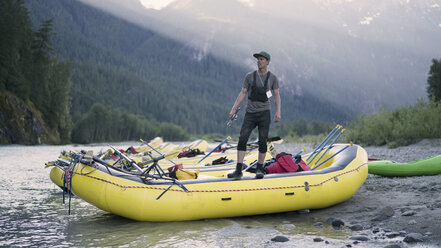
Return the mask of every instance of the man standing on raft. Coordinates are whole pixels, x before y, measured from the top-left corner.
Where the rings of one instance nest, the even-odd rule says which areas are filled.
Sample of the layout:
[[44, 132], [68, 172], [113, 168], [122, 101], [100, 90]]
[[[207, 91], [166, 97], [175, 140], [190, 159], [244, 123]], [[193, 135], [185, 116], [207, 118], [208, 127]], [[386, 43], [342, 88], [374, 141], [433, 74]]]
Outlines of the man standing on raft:
[[263, 165], [267, 150], [267, 141], [271, 119], [270, 110], [270, 99], [273, 94], [276, 108], [276, 112], [274, 116], [274, 122], [279, 122], [281, 118], [281, 104], [279, 92], [279, 85], [277, 77], [268, 70], [268, 66], [270, 62], [270, 55], [266, 52], [262, 51], [253, 55], [257, 60], [258, 70], [247, 74], [244, 81], [243, 86], [229, 114], [230, 120], [245, 98], [248, 92], [248, 98], [244, 120], [241, 128], [237, 151], [237, 163], [235, 171], [227, 175], [230, 178], [242, 178], [243, 161], [246, 153], [246, 147], [250, 134], [258, 126], [259, 138], [259, 151], [256, 175], [257, 180], [264, 177], [263, 169]]

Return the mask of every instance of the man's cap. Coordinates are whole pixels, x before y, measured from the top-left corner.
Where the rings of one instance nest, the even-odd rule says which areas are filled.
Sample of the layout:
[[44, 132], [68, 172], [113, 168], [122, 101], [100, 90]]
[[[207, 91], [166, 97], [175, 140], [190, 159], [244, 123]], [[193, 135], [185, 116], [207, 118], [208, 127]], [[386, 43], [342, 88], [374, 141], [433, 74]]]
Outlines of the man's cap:
[[264, 51], [259, 52], [261, 53], [256, 53], [252, 55], [256, 58], [261, 57], [267, 58], [265, 59], [270, 60], [270, 54]]

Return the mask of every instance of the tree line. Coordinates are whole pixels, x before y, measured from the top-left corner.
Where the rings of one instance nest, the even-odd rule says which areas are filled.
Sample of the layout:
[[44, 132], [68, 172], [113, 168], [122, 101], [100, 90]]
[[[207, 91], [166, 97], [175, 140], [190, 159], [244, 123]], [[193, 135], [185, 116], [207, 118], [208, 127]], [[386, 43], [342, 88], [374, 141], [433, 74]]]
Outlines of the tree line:
[[394, 110], [383, 109], [379, 112], [358, 117], [349, 124], [346, 138], [360, 144], [371, 145], [386, 145], [393, 147], [412, 144], [426, 138], [441, 138], [441, 59], [433, 59], [430, 67], [426, 90], [427, 90], [428, 100], [420, 99], [418, 103], [401, 107]]

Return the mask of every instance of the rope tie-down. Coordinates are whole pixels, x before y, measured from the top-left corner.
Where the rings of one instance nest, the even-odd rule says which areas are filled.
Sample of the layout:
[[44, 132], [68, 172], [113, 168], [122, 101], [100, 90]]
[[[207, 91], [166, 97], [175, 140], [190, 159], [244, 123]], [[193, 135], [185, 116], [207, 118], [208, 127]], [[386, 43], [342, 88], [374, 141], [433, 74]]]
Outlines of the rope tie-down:
[[[252, 188], [236, 189], [230, 189], [208, 190], [185, 190], [181, 188], [170, 188], [170, 186], [167, 188], [151, 186], [129, 186], [123, 185], [107, 180], [86, 174], [74, 172], [74, 174], [90, 178], [110, 184], [119, 187], [123, 190], [130, 189], [140, 189], [159, 190], [163, 191], [165, 190], [170, 191], [192, 193], [208, 193], [231, 192], [236, 192], [253, 191], [272, 190], [285, 189], [300, 188], [317, 187], [322, 185], [332, 180], [338, 181], [338, 177], [357, 171], [368, 163], [366, 162], [351, 170], [340, 173], [325, 180], [319, 183], [315, 184], [310, 184], [306, 183], [301, 185], [286, 186], [274, 187]], [[170, 185], [173, 186], [174, 184]]]

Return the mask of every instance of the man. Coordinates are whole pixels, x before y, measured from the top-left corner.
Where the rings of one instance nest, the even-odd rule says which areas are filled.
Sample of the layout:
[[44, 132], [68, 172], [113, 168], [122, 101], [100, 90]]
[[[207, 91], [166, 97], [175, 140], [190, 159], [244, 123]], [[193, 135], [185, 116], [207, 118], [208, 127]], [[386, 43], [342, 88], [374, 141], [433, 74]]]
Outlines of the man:
[[271, 119], [270, 112], [270, 99], [273, 95], [276, 108], [276, 112], [274, 116], [274, 122], [279, 122], [281, 118], [281, 104], [279, 92], [279, 86], [277, 77], [268, 70], [268, 66], [270, 62], [270, 56], [265, 50], [252, 55], [257, 59], [258, 70], [247, 74], [244, 81], [243, 86], [233, 106], [229, 115], [231, 118], [248, 94], [245, 117], [241, 128], [237, 151], [237, 163], [235, 171], [227, 175], [230, 178], [234, 178], [238, 179], [242, 177], [242, 165], [246, 152], [246, 147], [250, 134], [258, 126], [259, 138], [259, 153], [256, 174], [256, 178], [260, 179], [264, 177], [263, 169], [263, 165], [267, 150], [267, 141]]

